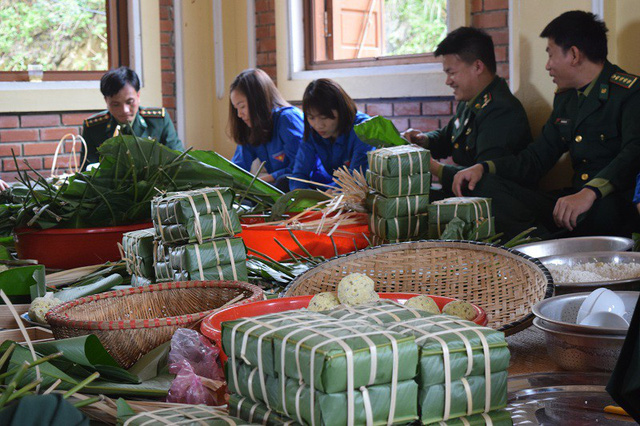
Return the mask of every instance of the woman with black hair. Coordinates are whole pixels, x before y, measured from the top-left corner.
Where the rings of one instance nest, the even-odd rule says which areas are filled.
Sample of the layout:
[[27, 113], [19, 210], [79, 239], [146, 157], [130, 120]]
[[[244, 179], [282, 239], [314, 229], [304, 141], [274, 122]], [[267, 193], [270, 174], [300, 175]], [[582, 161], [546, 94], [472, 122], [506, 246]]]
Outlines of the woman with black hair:
[[[324, 184], [333, 185], [332, 175], [335, 170], [346, 165], [350, 171], [358, 169], [364, 172], [368, 167], [366, 152], [375, 148], [366, 144], [359, 139], [353, 129], [354, 125], [366, 120], [370, 116], [357, 111], [356, 104], [340, 85], [329, 79], [318, 79], [311, 82], [306, 88], [303, 96], [302, 107], [305, 119], [304, 124], [304, 140], [300, 147], [292, 177], [308, 180]], [[312, 187], [307, 183], [291, 179], [290, 185], [292, 189]]]
[[257, 160], [265, 163], [259, 177], [266, 182], [271, 183], [284, 191], [288, 190], [288, 176], [292, 173], [304, 129], [303, 117], [300, 110], [286, 102], [268, 75], [260, 69], [246, 69], [235, 78], [230, 87], [229, 122], [229, 135], [238, 145], [231, 162], [249, 171], [256, 172], [256, 167], [251, 165]]

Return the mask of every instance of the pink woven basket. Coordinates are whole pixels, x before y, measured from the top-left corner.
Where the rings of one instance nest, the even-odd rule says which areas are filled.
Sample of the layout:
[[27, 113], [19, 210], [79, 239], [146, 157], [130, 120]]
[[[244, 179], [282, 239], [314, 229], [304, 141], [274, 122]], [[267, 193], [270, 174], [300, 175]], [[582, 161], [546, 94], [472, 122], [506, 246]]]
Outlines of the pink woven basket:
[[106, 349], [123, 368], [128, 368], [146, 353], [170, 339], [178, 327], [187, 328], [193, 326], [205, 317], [223, 306], [247, 303], [264, 299], [263, 291], [259, 287], [245, 282], [227, 281], [188, 281], [184, 282], [164, 283], [107, 292], [78, 299], [56, 306], [47, 313], [47, 321], [51, 326], [55, 338], [59, 339], [91, 334], [96, 334]]

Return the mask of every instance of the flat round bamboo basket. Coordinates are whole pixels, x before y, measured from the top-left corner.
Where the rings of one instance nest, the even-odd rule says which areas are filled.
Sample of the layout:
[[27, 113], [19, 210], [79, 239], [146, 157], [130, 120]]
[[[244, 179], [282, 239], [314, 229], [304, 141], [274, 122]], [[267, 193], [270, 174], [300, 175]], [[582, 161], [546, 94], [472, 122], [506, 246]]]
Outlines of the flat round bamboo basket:
[[52, 329], [55, 338], [59, 339], [91, 334], [96, 334], [105, 348], [123, 368], [128, 368], [146, 353], [170, 339], [178, 328], [189, 328], [217, 309], [226, 305], [247, 303], [264, 299], [263, 291], [258, 287], [245, 282], [225, 281], [188, 281], [186, 282], [163, 283], [123, 290], [112, 291], [78, 299], [56, 306], [49, 311], [46, 318]]
[[386, 245], [365, 249], [348, 255], [336, 257], [305, 272], [292, 281], [283, 293], [283, 297], [305, 295], [337, 290], [337, 285], [344, 276], [356, 272], [366, 274], [376, 282], [375, 290], [379, 292], [408, 292], [428, 294], [462, 299], [477, 305], [486, 311], [489, 321], [488, 326], [503, 331], [508, 335], [515, 333], [531, 325], [533, 319], [532, 308], [538, 301], [553, 296], [554, 288], [550, 273], [539, 261], [514, 250], [495, 245], [468, 241], [453, 241], [428, 240]]

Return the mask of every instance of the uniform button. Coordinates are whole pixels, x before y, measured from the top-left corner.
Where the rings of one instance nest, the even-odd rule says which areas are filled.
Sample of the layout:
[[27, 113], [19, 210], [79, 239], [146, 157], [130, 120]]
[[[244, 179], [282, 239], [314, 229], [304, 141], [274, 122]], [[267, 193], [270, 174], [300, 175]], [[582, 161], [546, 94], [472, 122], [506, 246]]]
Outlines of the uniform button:
[[600, 136], [600, 139], [604, 141], [605, 137], [604, 133], [603, 135], [602, 133]]
[[586, 158], [585, 160], [584, 158], [581, 162], [584, 164], [588, 163], [587, 162]]
[[584, 181], [586, 181], [589, 177], [589, 175], [585, 173], [581, 175], [581, 179]]
[[465, 133], [467, 135], [469, 135], [471, 132], [472, 131], [471, 128], [468, 128]]
[[469, 151], [471, 149], [469, 148], [471, 147], [467, 146], [465, 147], [466, 151]]
[[453, 145], [454, 149], [458, 149], [459, 148], [459, 144], [457, 143], [456, 143]]
[[575, 142], [580, 143], [582, 141], [582, 137], [581, 135], [577, 135], [575, 138]]

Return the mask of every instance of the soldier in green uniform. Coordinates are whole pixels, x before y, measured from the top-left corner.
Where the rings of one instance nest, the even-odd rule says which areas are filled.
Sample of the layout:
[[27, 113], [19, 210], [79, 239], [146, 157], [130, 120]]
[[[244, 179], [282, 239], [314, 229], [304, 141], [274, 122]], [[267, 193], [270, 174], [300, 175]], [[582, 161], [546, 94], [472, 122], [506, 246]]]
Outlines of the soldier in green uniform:
[[[518, 155], [483, 162], [458, 173], [454, 179], [453, 190], [458, 195], [467, 194], [466, 188], [473, 194], [492, 197], [497, 230], [511, 236], [531, 226], [537, 226], [541, 237], [563, 236], [570, 232], [574, 235], [623, 235], [633, 219], [632, 194], [634, 179], [640, 168], [640, 83], [637, 76], [629, 74], [607, 61], [607, 27], [591, 13], [580, 11], [565, 12], [546, 26], [540, 36], [548, 39], [548, 61], [546, 67], [558, 87], [551, 115], [538, 138]], [[559, 192], [544, 193], [524, 187], [537, 184], [540, 178], [551, 169], [564, 152], [569, 151], [574, 170], [571, 187]]]
[[[434, 55], [442, 56], [443, 68], [447, 76], [446, 84], [453, 89], [455, 100], [459, 102], [455, 115], [445, 128], [423, 134], [410, 128], [402, 135], [412, 142], [428, 148], [435, 159], [431, 161], [430, 171], [439, 178], [443, 190], [441, 195], [434, 195], [438, 198], [452, 196], [451, 187], [454, 175], [464, 168], [479, 163], [519, 152], [531, 142], [531, 134], [525, 110], [519, 100], [511, 93], [505, 80], [496, 75], [496, 62], [493, 43], [491, 37], [483, 31], [475, 28], [461, 27], [451, 32], [437, 47]], [[434, 160], [445, 158], [451, 156], [456, 165], [446, 165]]]
[[[172, 149], [183, 151], [183, 143], [179, 140], [171, 119], [164, 108], [146, 108], [140, 107], [140, 81], [136, 73], [128, 67], [120, 67], [106, 72], [101, 79], [100, 88], [107, 105], [107, 110], [94, 115], [84, 121], [82, 134], [87, 144], [87, 164], [99, 161], [97, 149], [104, 141], [120, 133], [130, 134], [131, 130], [138, 137], [154, 139]], [[131, 129], [127, 123], [131, 124]], [[84, 149], [82, 155], [84, 159]]]

